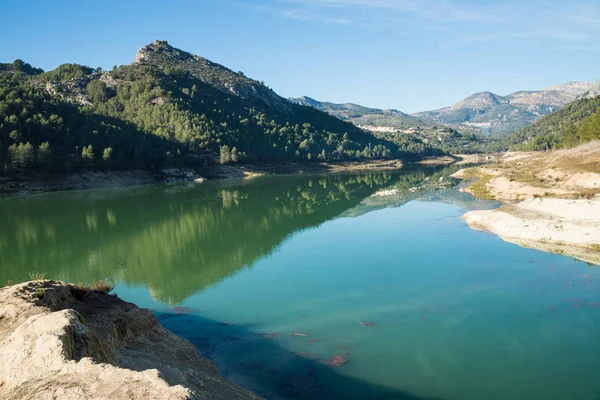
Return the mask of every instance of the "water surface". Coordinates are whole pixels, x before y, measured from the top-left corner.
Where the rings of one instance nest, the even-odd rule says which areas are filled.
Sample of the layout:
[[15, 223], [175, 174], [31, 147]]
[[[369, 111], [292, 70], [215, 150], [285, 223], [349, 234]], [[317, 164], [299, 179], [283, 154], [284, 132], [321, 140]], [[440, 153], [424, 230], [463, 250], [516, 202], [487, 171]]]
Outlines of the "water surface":
[[116, 291], [121, 298], [153, 309], [163, 325], [190, 340], [229, 378], [269, 398], [432, 399], [600, 399], [600, 273], [598, 268], [572, 259], [514, 246], [496, 237], [469, 229], [460, 217], [469, 208], [495, 207], [460, 193], [446, 171], [267, 177], [254, 180], [55, 193], [0, 199], [0, 280], [26, 281], [31, 271], [45, 272], [52, 278], [83, 282], [107, 277], [118, 283]]

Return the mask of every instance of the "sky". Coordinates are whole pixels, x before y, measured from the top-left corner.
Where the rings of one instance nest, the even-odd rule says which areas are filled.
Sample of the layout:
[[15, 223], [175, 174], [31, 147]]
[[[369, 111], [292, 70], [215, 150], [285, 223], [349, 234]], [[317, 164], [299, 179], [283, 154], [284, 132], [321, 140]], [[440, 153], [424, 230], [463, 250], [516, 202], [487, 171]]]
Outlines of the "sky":
[[110, 0], [96, 1], [74, 0], [0, 0], [0, 62], [11, 62], [18, 58], [49, 71], [62, 63], [73, 62], [106, 69], [133, 62], [137, 49], [157, 39], [166, 40], [173, 46], [207, 58], [265, 83], [283, 97], [307, 96], [323, 101], [356, 103], [370, 107], [393, 108], [412, 113], [451, 105], [475, 92], [488, 91], [503, 95], [522, 90], [534, 90], [571, 81], [597, 81], [600, 77], [600, 0], [231, 0]]

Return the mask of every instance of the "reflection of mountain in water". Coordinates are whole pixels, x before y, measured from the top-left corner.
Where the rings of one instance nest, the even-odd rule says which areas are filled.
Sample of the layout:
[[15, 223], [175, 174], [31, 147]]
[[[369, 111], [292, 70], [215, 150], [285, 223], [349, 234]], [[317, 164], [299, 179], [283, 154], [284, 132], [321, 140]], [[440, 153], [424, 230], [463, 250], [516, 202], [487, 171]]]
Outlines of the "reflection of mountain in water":
[[48, 277], [81, 281], [108, 277], [132, 284], [148, 285], [154, 297], [176, 304], [193, 293], [214, 283], [267, 255], [287, 237], [296, 231], [315, 226], [335, 217], [382, 188], [392, 185], [402, 174], [372, 173], [373, 174], [269, 177], [250, 181], [211, 182], [201, 185], [156, 186], [127, 189], [48, 194], [28, 199], [18, 198], [2, 200], [0, 210], [0, 279], [26, 280], [31, 271], [46, 272]]
[[467, 209], [479, 209], [494, 208], [498, 205], [493, 202], [479, 200], [454, 188], [461, 181], [450, 176], [465, 166], [456, 166], [441, 168], [425, 168], [407, 172], [397, 178], [394, 184], [382, 191], [374, 194], [364, 200], [360, 204], [344, 213], [345, 216], [354, 217], [381, 209], [399, 207], [413, 200], [442, 202]]

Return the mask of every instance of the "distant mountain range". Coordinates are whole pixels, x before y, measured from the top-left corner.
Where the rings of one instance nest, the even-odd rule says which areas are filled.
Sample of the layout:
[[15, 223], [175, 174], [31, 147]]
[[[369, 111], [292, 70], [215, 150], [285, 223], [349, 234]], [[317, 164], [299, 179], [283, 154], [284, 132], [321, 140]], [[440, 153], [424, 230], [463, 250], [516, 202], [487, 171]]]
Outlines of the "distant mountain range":
[[429, 132], [436, 127], [445, 126], [464, 133], [472, 133], [487, 136], [503, 137], [529, 125], [546, 115], [550, 114], [576, 100], [597, 97], [600, 93], [600, 80], [596, 82], [572, 82], [538, 91], [519, 91], [506, 96], [501, 96], [488, 91], [474, 94], [452, 106], [436, 110], [420, 112], [410, 115], [395, 109], [384, 110], [350, 103], [338, 104], [319, 101], [306, 96], [288, 99], [294, 103], [313, 107], [373, 132], [407, 131], [415, 128], [427, 137]]
[[293, 103], [311, 107], [335, 116], [345, 121], [350, 122], [359, 127], [374, 134], [376, 137], [401, 144], [407, 138], [412, 138], [430, 144], [447, 152], [454, 153], [481, 151], [481, 139], [471, 132], [463, 133], [439, 123], [418, 118], [395, 109], [382, 109], [366, 107], [352, 103], [339, 104], [327, 102], [322, 102], [306, 96], [298, 98], [288, 98]]
[[306, 106], [310, 106], [335, 116], [343, 120], [351, 122], [358, 126], [363, 126], [367, 128], [374, 127], [384, 127], [403, 128], [421, 126], [426, 124], [415, 117], [394, 109], [384, 109], [372, 108], [352, 103], [347, 103], [339, 104], [328, 102], [322, 102], [306, 96], [297, 98], [287, 99], [293, 103]]
[[506, 96], [502, 96], [489, 92], [476, 93], [450, 107], [446, 107], [438, 110], [421, 112], [411, 115], [427, 122], [441, 124], [463, 130], [494, 136], [503, 136], [516, 131], [557, 110], [578, 99], [594, 97], [600, 95], [600, 81], [595, 82], [572, 82], [538, 91], [521, 91]]

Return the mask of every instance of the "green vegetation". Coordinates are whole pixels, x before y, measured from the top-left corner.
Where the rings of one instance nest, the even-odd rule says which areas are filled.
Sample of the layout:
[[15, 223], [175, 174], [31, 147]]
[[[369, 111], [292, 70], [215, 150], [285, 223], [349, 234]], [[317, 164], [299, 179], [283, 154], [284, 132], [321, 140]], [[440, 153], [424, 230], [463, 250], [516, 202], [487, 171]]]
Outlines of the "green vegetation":
[[[167, 163], [182, 164], [187, 163], [337, 160], [384, 158], [414, 159], [442, 153], [420, 140], [408, 137], [390, 142], [375, 137], [350, 124], [313, 108], [289, 103], [261, 84], [211, 62], [173, 48], [164, 42], [156, 42], [143, 48], [144, 56], [139, 62], [107, 72], [75, 64], [65, 64], [52, 71], [44, 73], [18, 60], [11, 64], [0, 64], [0, 167], [8, 172], [27, 171], [66, 171], [84, 168], [151, 168]], [[223, 149], [229, 149], [229, 153], [222, 154]]]
[[459, 154], [466, 154], [477, 153], [486, 151], [489, 142], [494, 142], [494, 139], [477, 135], [473, 133], [460, 132], [449, 127], [439, 126], [434, 122], [420, 119], [397, 110], [385, 110], [365, 107], [351, 103], [339, 104], [318, 101], [308, 97], [302, 97], [297, 99], [289, 99], [295, 103], [310, 106], [367, 129], [370, 127], [389, 128], [394, 131], [376, 131], [372, 134], [381, 139], [396, 143], [401, 147], [406, 140], [417, 140], [428, 144], [432, 147], [448, 153]]
[[503, 140], [503, 144], [507, 147], [518, 150], [545, 150], [572, 147], [596, 139], [600, 139], [600, 96], [590, 99], [580, 99], [549, 115], [509, 136]]
[[85, 66], [77, 64], [64, 64], [55, 69], [55, 70], [40, 74], [38, 78], [45, 82], [54, 81], [65, 81], [70, 80], [76, 78], [83, 78], [92, 73], [96, 71], [92, 68]]
[[40, 299], [44, 297], [45, 295], [45, 289], [43, 288], [37, 288], [34, 293], [33, 296], [38, 298]]
[[90, 293], [95, 292], [104, 294], [108, 294], [114, 290], [115, 284], [107, 280], [99, 280], [90, 284], [78, 283], [71, 285], [71, 291], [73, 295], [76, 299], [81, 300], [90, 294]]
[[468, 188], [474, 196], [480, 199], [487, 200], [494, 200], [494, 198], [489, 191], [487, 186], [493, 177], [487, 174], [482, 176], [474, 183]]

